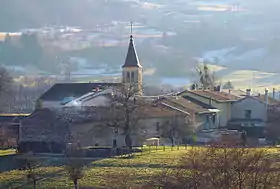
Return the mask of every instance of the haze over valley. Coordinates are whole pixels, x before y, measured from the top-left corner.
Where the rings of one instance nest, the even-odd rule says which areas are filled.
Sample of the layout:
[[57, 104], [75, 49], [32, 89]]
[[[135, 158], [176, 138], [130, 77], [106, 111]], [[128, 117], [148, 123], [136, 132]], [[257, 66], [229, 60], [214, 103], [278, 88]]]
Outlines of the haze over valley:
[[279, 39], [280, 21], [278, 14], [280, 2], [276, 0], [264, 1], [242, 0], [205, 1], [183, 0], [93, 0], [72, 0], [48, 1], [23, 0], [19, 1], [0, 2], [0, 37], [3, 42], [7, 32], [14, 38], [22, 33], [31, 32], [36, 32], [45, 55], [54, 57], [40, 62], [43, 58], [39, 57], [38, 62], [23, 66], [18, 60], [11, 63], [1, 62], [16, 74], [23, 75], [48, 75], [58, 76], [70, 72], [72, 78], [79, 78], [79, 80], [118, 80], [120, 75], [120, 67], [124, 62], [130, 31], [130, 22], [133, 21], [133, 33], [139, 58], [144, 68], [144, 80], [150, 84], [160, 83], [183, 86], [191, 83], [196, 79], [194, 69], [198, 63], [205, 62], [211, 66], [221, 82], [232, 81], [236, 87], [244, 88], [250, 86], [261, 88], [272, 86], [279, 87], [275, 85], [279, 77], [280, 66], [279, 61], [280, 37]]

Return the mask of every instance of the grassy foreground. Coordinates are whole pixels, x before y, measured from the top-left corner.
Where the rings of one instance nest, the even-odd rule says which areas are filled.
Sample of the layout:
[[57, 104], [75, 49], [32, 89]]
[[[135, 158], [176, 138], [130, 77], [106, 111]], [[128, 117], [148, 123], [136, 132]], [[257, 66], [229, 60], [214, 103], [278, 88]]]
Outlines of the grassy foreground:
[[[150, 152], [148, 149], [141, 153], [133, 154], [133, 158], [127, 158], [127, 156], [104, 159], [91, 162], [85, 169], [85, 175], [79, 182], [80, 187], [108, 188], [108, 185], [113, 184], [118, 188], [122, 188], [123, 185], [127, 184], [131, 185], [138, 184], [149, 181], [152, 176], [160, 173], [164, 166], [172, 167], [176, 167], [178, 157], [188, 151], [183, 147], [180, 149], [174, 148], [174, 151], [167, 147], [164, 152], [162, 148], [157, 151], [153, 148]], [[42, 180], [38, 181], [37, 188], [73, 188], [73, 183], [68, 178], [63, 167], [43, 167], [38, 169], [38, 173]], [[17, 170], [8, 172], [0, 173], [0, 188], [32, 188], [32, 184], [27, 184], [26, 177], [27, 173], [25, 171]]]
[[[166, 147], [165, 152], [162, 148], [157, 150], [153, 149], [145, 149], [144, 152], [134, 154], [132, 158], [127, 158], [127, 156], [111, 158], [93, 161], [86, 166], [84, 177], [79, 182], [80, 187], [103, 188], [111, 188], [110, 186], [114, 185], [114, 188], [124, 188], [125, 185], [134, 186], [149, 182], [155, 176], [161, 173], [164, 168], [168, 168], [172, 169], [177, 167], [179, 162], [178, 161], [181, 155], [189, 151], [184, 147], [180, 147], [180, 149], [175, 148], [172, 150]], [[38, 181], [37, 188], [49, 188], [47, 189], [55, 188], [64, 189], [73, 188], [73, 183], [68, 178], [64, 170], [64, 167], [42, 167], [37, 170], [39, 175], [42, 180]], [[24, 171], [15, 170], [15, 171], [0, 173], [0, 188], [21, 188], [25, 189], [32, 188], [32, 184], [28, 184], [26, 181], [26, 172]], [[270, 153], [274, 153], [279, 150], [271, 149]]]

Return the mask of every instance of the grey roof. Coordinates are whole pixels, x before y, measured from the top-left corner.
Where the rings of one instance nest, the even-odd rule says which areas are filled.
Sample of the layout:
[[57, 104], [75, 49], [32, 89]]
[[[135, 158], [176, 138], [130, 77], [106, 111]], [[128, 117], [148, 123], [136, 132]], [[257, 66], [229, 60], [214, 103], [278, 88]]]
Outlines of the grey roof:
[[55, 101], [60, 101], [66, 98], [77, 98], [87, 93], [91, 92], [95, 89], [97, 88], [102, 89], [109, 87], [120, 85], [120, 83], [58, 83], [53, 86], [45, 93], [38, 99], [42, 100]]
[[122, 67], [141, 67], [136, 51], [133, 40], [133, 36], [131, 34], [130, 39], [130, 41], [127, 54], [126, 58], [125, 63]]

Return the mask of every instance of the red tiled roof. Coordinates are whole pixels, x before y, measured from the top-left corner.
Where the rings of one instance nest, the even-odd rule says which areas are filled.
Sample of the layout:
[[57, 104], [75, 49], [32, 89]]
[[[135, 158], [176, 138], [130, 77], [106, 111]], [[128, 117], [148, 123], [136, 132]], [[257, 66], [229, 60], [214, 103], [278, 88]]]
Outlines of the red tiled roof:
[[188, 92], [196, 95], [201, 96], [205, 98], [209, 98], [209, 99], [211, 98], [213, 100], [222, 102], [225, 101], [235, 101], [240, 99], [240, 97], [225, 92], [219, 91], [202, 90], [193, 90], [189, 91], [186, 92]]

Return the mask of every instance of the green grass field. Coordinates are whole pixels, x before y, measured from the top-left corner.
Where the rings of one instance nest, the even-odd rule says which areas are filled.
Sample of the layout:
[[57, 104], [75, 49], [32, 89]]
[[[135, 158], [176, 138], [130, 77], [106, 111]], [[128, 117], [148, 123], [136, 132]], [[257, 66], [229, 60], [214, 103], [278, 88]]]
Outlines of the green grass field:
[[[83, 178], [79, 181], [80, 187], [106, 188], [110, 185], [114, 185], [114, 188], [122, 188], [126, 185], [132, 186], [149, 182], [155, 176], [161, 173], [164, 168], [175, 169], [179, 164], [180, 156], [189, 151], [184, 146], [179, 149], [175, 146], [172, 150], [169, 146], [165, 150], [161, 146], [156, 152], [155, 148], [150, 149], [145, 147], [142, 153], [134, 153], [132, 159], [127, 156], [103, 159], [90, 162], [85, 168], [85, 173]], [[73, 184], [68, 178], [66, 173], [63, 167], [42, 167], [37, 170], [39, 176], [43, 180], [38, 181], [37, 188], [60, 188], [62, 189], [73, 188]], [[15, 170], [15, 171], [0, 173], [0, 188], [20, 188], [25, 189], [32, 188], [32, 184], [26, 184], [26, 172], [24, 171]], [[268, 151], [273, 154], [278, 153], [278, 149], [273, 148]]]
[[[180, 155], [188, 151], [182, 146], [179, 150], [174, 147], [173, 151], [170, 147], [163, 150], [163, 148], [159, 148], [157, 152], [153, 147], [150, 151], [147, 147], [142, 153], [137, 153], [133, 154], [133, 158], [128, 158], [126, 156], [104, 159], [90, 162], [85, 169], [85, 175], [80, 181], [80, 186], [99, 188], [106, 188], [107, 184], [113, 183], [121, 188], [125, 184], [129, 183], [131, 185], [148, 181], [154, 175], [158, 174], [165, 166], [172, 167], [177, 165], [177, 161]], [[63, 167], [42, 167], [37, 170], [40, 177], [45, 179], [38, 181], [37, 188], [73, 188], [73, 184], [68, 178]], [[26, 177], [27, 173], [25, 171], [15, 170], [8, 172], [0, 173], [0, 188], [32, 188], [32, 184], [27, 184]]]

